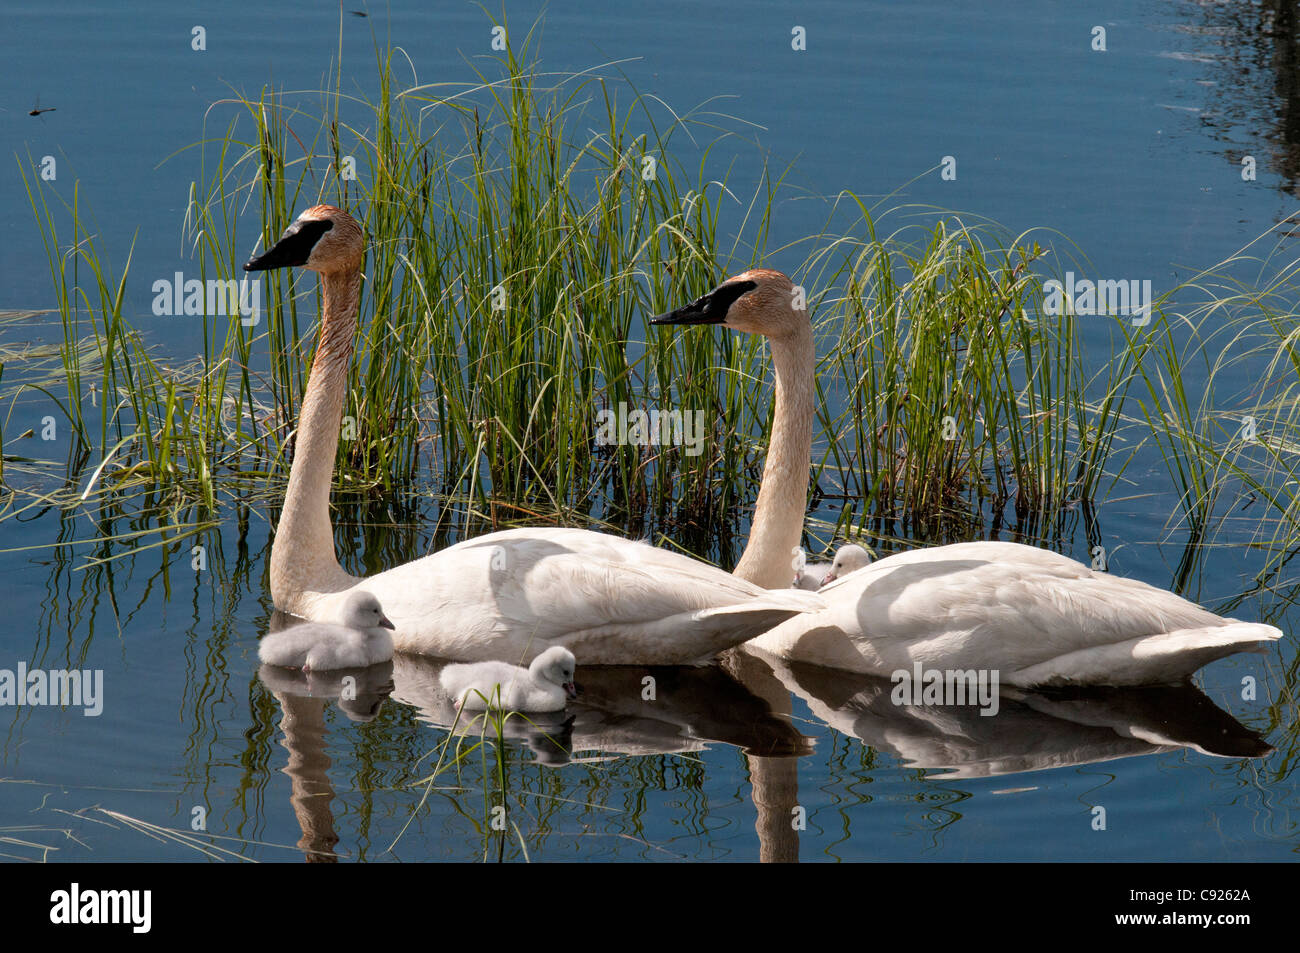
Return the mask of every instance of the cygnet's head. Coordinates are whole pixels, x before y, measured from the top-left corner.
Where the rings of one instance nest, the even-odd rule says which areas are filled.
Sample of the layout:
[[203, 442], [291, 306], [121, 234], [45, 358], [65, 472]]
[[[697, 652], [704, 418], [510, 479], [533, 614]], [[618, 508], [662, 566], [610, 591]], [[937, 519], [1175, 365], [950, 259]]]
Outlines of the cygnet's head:
[[822, 585], [828, 584], [834, 580], [857, 570], [869, 564], [871, 560], [870, 555], [865, 548], [856, 544], [847, 544], [837, 551], [830, 570], [824, 578]]
[[787, 276], [778, 271], [758, 268], [747, 271], [726, 280], [711, 292], [680, 308], [653, 318], [651, 324], [683, 324], [696, 325], [719, 324], [740, 331], [776, 338], [810, 330], [810, 325], [802, 293]]
[[385, 615], [377, 598], [371, 592], [357, 591], [349, 595], [343, 603], [340, 623], [352, 629], [367, 630], [378, 628], [394, 630], [395, 626]]
[[576, 664], [575, 656], [568, 649], [555, 645], [542, 653], [530, 664], [530, 673], [535, 677], [563, 687], [568, 698], [577, 698], [577, 691], [574, 679]]

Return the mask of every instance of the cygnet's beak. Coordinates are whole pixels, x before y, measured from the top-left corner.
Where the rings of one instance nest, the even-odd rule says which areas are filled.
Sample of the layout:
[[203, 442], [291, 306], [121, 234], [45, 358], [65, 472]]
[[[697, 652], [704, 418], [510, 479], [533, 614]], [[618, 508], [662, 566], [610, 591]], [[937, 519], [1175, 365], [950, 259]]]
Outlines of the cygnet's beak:
[[381, 616], [378, 626], [395, 631], [395, 625], [385, 616]]
[[821, 586], [823, 587], [835, 580], [837, 576], [834, 570], [830, 570], [823, 579]]
[[563, 684], [563, 687], [569, 699], [576, 699], [579, 693], [575, 682], [570, 681]]

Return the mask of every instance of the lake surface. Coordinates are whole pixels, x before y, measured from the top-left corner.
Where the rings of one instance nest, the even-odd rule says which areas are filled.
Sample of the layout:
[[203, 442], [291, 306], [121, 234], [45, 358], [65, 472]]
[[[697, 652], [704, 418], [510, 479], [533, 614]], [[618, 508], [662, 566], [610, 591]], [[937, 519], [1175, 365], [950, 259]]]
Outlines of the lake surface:
[[[404, 657], [362, 680], [360, 696], [340, 703], [336, 683], [258, 672], [257, 639], [275, 625], [266, 579], [270, 534], [264, 513], [229, 510], [198, 573], [186, 553], [147, 549], [119, 558], [84, 515], [35, 510], [0, 522], [0, 573], [8, 585], [0, 668], [102, 670], [102, 713], [39, 705], [0, 707], [0, 855], [11, 860], [609, 860], [1293, 860], [1300, 848], [1300, 807], [1294, 778], [1298, 657], [1293, 636], [1264, 655], [1238, 655], [1202, 669], [1192, 690], [1003, 698], [998, 715], [893, 706], [885, 683], [742, 657], [720, 666], [654, 671], [655, 699], [643, 698], [644, 670], [579, 670], [584, 693], [567, 724], [506, 725], [500, 765], [490, 743], [428, 784], [453, 719], [436, 688], [438, 662]], [[558, 3], [547, 8], [541, 38], [544, 67], [569, 72], [616, 61], [638, 89], [684, 111], [708, 100], [762, 149], [738, 143], [730, 182], [754, 180], [764, 152], [775, 167], [795, 163], [775, 230], [788, 239], [820, 228], [823, 198], [845, 190], [990, 218], [1013, 232], [1044, 225], [1070, 238], [1100, 276], [1152, 279], [1158, 292], [1260, 237], [1289, 261], [1300, 160], [1297, 26], [1278, 4], [1123, 3], [1018, 5], [814, 2], [791, 7], [766, 1], [710, 7], [676, 1], [623, 11]], [[1, 310], [51, 307], [49, 272], [13, 156], [58, 158], [58, 190], [70, 199], [74, 180], [110, 253], [120, 261], [133, 246], [132, 321], [178, 360], [197, 353], [194, 327], [149, 313], [149, 282], [178, 262], [186, 203], [207, 108], [237, 90], [320, 88], [339, 46], [340, 19], [323, 5], [229, 4], [196, 12], [149, 4], [9, 3], [0, 17], [0, 152], [10, 164], [0, 174]], [[490, 25], [476, 5], [399, 2], [342, 19], [344, 61], [360, 85], [373, 75], [373, 31], [405, 48], [422, 81], [472, 81], [474, 58], [489, 55]], [[1115, 573], [1170, 587], [1187, 538], [1169, 522], [1177, 503], [1156, 457], [1144, 455], [1097, 514]], [[1201, 556], [1182, 593], [1215, 610], [1293, 630], [1299, 617], [1283, 588], [1254, 585], [1264, 558], [1247, 547], [1255, 528], [1241, 517]], [[376, 528], [355, 530], [345, 569], [403, 561], [428, 551], [424, 529], [397, 543]], [[58, 327], [33, 322], [5, 340], [58, 341]], [[532, 25], [541, 4], [508, 3], [511, 31]], [[1083, 528], [1068, 521], [1061, 551], [1086, 559]], [[39, 404], [22, 402], [5, 436], [37, 424]], [[206, 27], [206, 52], [190, 49], [194, 25]], [[806, 27], [807, 50], [791, 50], [792, 27]], [[945, 182], [937, 167], [955, 156], [957, 179]], [[1242, 157], [1255, 157], [1257, 178], [1242, 180]], [[1106, 52], [1091, 50], [1095, 26], [1105, 27]]]

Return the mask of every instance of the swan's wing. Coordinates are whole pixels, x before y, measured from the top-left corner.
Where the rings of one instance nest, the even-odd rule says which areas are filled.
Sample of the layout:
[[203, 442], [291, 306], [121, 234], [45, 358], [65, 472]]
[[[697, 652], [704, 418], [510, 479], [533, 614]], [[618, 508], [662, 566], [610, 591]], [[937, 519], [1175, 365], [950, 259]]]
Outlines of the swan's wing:
[[[816, 594], [784, 590], [778, 596], [687, 556], [613, 536], [572, 529], [511, 530], [470, 540], [362, 582], [361, 587], [375, 593], [398, 628], [394, 641], [399, 649], [468, 660], [494, 658], [525, 662], [554, 643], [573, 650], [580, 664], [682, 664], [706, 658], [796, 614], [825, 606]], [[730, 614], [713, 611], [727, 608], [738, 610]]]
[[1072, 652], [1012, 673], [1009, 680], [1012, 684], [1029, 686], [1108, 685], [1147, 685], [1178, 682], [1209, 662], [1243, 651], [1260, 651], [1268, 642], [1281, 638], [1281, 632], [1274, 627], [1256, 623], [1230, 622], [1207, 627], [1178, 630]]
[[[1116, 684], [1178, 680], [1212, 659], [1282, 637], [1275, 627], [1226, 620], [1176, 595], [1133, 580], [1095, 571], [1067, 557], [1019, 544], [989, 542], [938, 547], [901, 554], [867, 566], [819, 591], [832, 607], [826, 612], [791, 620], [757, 642], [759, 648], [786, 657], [800, 658], [798, 642], [806, 652], [819, 639], [843, 655], [844, 641], [861, 655], [860, 670], [887, 673], [921, 663], [925, 668], [997, 670], [1005, 683], [1036, 684], [1042, 680]], [[834, 646], [825, 632], [843, 633]]]
[[[791, 618], [824, 607], [824, 603], [806, 598], [816, 593], [794, 589], [770, 590], [741, 604], [688, 611], [643, 624], [634, 630], [637, 664], [654, 665], [682, 665], [705, 661], [723, 650], [742, 644]], [[615, 624], [572, 633], [561, 639], [584, 664], [629, 664], [629, 631], [627, 625]]]

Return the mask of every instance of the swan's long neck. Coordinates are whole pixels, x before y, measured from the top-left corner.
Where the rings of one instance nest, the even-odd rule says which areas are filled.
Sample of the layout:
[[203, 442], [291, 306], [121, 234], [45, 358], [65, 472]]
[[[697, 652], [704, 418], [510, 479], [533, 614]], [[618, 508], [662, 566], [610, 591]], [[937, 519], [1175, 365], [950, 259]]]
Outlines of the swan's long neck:
[[775, 378], [775, 409], [772, 433], [748, 544], [733, 574], [764, 588], [790, 588], [793, 579], [792, 550], [800, 543], [807, 500], [811, 450], [812, 421], [815, 401], [815, 358], [811, 326], [803, 322], [786, 336], [769, 338]]
[[351, 587], [357, 581], [342, 570], [336, 558], [329, 507], [334, 461], [337, 450], [360, 293], [360, 270], [321, 273], [323, 304], [320, 335], [300, 413], [293, 460], [283, 508], [272, 546], [270, 577], [273, 600], [278, 609], [301, 614], [314, 593], [336, 592]]

